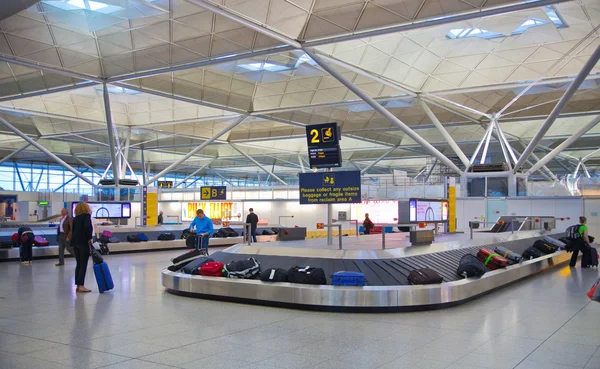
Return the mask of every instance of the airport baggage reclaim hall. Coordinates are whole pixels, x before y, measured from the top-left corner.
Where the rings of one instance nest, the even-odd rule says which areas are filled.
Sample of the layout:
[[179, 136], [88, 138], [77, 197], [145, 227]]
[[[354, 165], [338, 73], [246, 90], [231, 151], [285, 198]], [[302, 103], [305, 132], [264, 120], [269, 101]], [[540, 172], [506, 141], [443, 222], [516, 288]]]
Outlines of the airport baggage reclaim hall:
[[600, 369], [600, 279], [596, 237], [600, 232], [600, 0], [469, 1], [428, 0], [2, 0], [0, 14], [0, 369], [107, 368], [114, 369], [225, 368], [298, 369]]

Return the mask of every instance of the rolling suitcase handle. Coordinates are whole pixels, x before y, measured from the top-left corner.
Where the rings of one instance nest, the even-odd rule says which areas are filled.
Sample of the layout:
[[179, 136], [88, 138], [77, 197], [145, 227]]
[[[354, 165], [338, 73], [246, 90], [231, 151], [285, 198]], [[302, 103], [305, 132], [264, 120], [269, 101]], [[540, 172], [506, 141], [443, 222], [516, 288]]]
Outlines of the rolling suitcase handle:
[[202, 248], [202, 241], [204, 237], [209, 237], [207, 236], [196, 235], [196, 250], [199, 251], [204, 251], [204, 253], [207, 257], [209, 255], [207, 246], [206, 250], [201, 250]]

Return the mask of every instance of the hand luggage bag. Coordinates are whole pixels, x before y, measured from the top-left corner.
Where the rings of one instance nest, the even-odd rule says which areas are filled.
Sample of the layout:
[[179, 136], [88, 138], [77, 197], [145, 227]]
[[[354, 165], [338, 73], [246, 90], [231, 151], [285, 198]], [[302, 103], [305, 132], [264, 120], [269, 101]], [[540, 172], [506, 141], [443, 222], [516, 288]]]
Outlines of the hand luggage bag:
[[214, 262], [214, 260], [210, 258], [206, 257], [201, 257], [197, 259], [196, 259], [184, 266], [182, 270], [184, 274], [199, 275], [201, 266], [207, 263], [208, 262]]
[[206, 263], [200, 267], [200, 275], [202, 276], [221, 277], [223, 276], [224, 268], [224, 264], [220, 262], [208, 262]]
[[543, 240], [538, 240], [534, 242], [533, 247], [537, 249], [545, 254], [550, 254], [555, 252], [558, 251], [558, 247], [548, 243]]
[[554, 238], [546, 235], [546, 236], [543, 237], [542, 240], [549, 244], [557, 247], [560, 249], [565, 249], [566, 243], [561, 240], [557, 239]]
[[94, 272], [97, 282], [100, 293], [105, 292], [114, 288], [114, 283], [108, 266], [104, 261], [94, 265]]
[[139, 233], [138, 236], [142, 242], [148, 242], [149, 240], [147, 236], [143, 233]]
[[304, 284], [317, 285], [326, 285], [327, 281], [325, 273], [323, 269], [307, 266], [304, 267], [296, 266], [289, 269], [288, 274], [288, 281], [292, 283]]
[[507, 260], [500, 255], [495, 253], [488, 249], [482, 247], [479, 251], [476, 258], [483, 262], [489, 269], [494, 270], [506, 267], [508, 264]]
[[239, 235], [239, 233], [233, 229], [229, 227], [225, 227], [220, 229], [225, 233], [225, 237], [238, 237]]
[[48, 240], [41, 236], [34, 236], [33, 245], [41, 247], [42, 246], [48, 246], [49, 244]]
[[225, 270], [225, 274], [228, 278], [241, 279], [252, 279], [260, 274], [260, 265], [256, 259], [252, 257], [245, 260], [233, 261], [227, 264], [224, 269]]
[[479, 277], [485, 274], [487, 270], [484, 264], [472, 254], [465, 254], [461, 259], [458, 266], [457, 271], [457, 275], [461, 277]]
[[534, 247], [530, 247], [524, 251], [522, 255], [522, 260], [525, 261], [538, 258], [547, 255], [545, 254]]
[[158, 240], [163, 241], [168, 241], [175, 240], [176, 238], [174, 234], [169, 232], [165, 233], [161, 233], [158, 237]]
[[264, 271], [260, 274], [260, 280], [264, 282], [288, 282], [288, 271], [284, 269], [280, 268], [271, 268]]
[[429, 268], [422, 268], [411, 271], [408, 276], [408, 281], [413, 285], [421, 285], [438, 284], [443, 282], [443, 278], [435, 271]]
[[593, 267], [597, 267], [598, 265], [598, 254], [596, 249], [587, 245], [581, 249], [582, 253], [582, 255], [581, 264], [583, 268]]
[[596, 248], [590, 247], [591, 260], [590, 265], [590, 266], [594, 267], [598, 267], [598, 261], [599, 263], [598, 257], [598, 253]]
[[99, 242], [99, 248], [100, 254], [105, 255], [109, 255], [110, 253], [110, 251], [107, 243]]
[[137, 243], [142, 242], [141, 238], [137, 235], [128, 235], [127, 237], [127, 241], [131, 243]]
[[497, 246], [494, 250], [494, 252], [500, 255], [506, 259], [509, 265], [518, 264], [521, 260], [522, 259], [521, 255], [520, 255], [513, 251], [505, 247]]
[[101, 235], [103, 237], [109, 238], [113, 237], [113, 233], [110, 231], [104, 230]]
[[186, 239], [186, 247], [191, 249], [195, 249], [196, 247], [196, 235], [190, 233]]
[[187, 239], [190, 234], [190, 230], [188, 229], [184, 229], [182, 232], [181, 240], [182, 239], [187, 240]]
[[367, 283], [366, 279], [363, 273], [358, 272], [346, 271], [340, 271], [332, 274], [332, 285], [337, 286], [359, 286], [361, 287], [366, 285]]

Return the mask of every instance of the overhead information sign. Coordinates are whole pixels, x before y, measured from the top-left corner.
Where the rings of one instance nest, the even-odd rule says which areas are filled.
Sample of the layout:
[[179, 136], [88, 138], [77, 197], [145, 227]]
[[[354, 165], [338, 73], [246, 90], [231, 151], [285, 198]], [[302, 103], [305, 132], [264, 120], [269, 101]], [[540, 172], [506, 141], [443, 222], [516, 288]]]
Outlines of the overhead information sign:
[[[116, 218], [131, 218], [131, 202], [87, 202], [92, 212], [92, 217], [97, 219]], [[75, 209], [79, 202], [72, 202], [72, 216], [75, 217]]]
[[158, 181], [158, 187], [161, 188], [165, 188], [169, 189], [173, 187], [173, 181]]
[[210, 187], [201, 187], [201, 199], [204, 200], [226, 200], [226, 187], [224, 186], [212, 186]]
[[360, 171], [345, 171], [341, 172], [313, 173], [300, 173], [299, 178], [300, 204], [320, 204], [343, 203], [361, 203], [361, 197]]
[[324, 168], [341, 167], [341, 151], [339, 147], [325, 147], [323, 148], [309, 148], [309, 164], [311, 168], [319, 169]]
[[306, 127], [306, 131], [308, 148], [309, 163], [312, 169], [340, 167], [342, 163], [341, 152], [339, 145], [340, 137], [340, 131], [337, 123], [327, 123], [323, 124], [311, 125]]

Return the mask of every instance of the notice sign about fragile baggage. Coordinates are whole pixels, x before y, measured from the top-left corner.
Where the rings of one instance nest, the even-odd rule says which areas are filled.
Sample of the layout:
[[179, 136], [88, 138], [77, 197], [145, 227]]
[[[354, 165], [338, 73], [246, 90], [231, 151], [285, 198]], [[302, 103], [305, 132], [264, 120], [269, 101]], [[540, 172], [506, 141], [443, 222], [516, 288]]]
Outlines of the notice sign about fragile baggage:
[[341, 171], [339, 172], [313, 173], [303, 173], [299, 174], [299, 186], [300, 204], [320, 204], [343, 203], [361, 203], [361, 183], [360, 171]]

